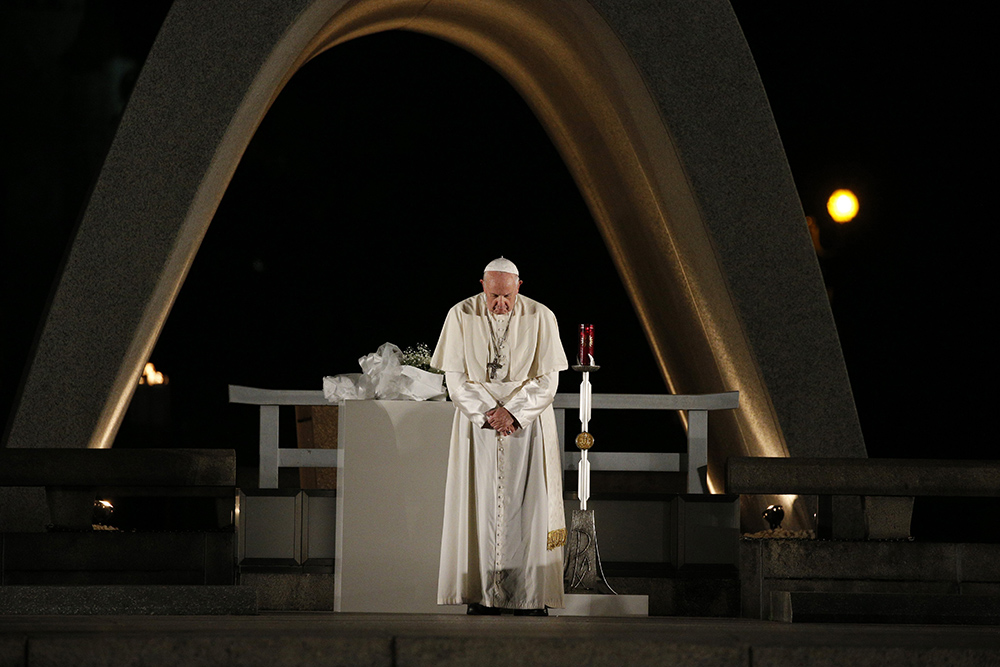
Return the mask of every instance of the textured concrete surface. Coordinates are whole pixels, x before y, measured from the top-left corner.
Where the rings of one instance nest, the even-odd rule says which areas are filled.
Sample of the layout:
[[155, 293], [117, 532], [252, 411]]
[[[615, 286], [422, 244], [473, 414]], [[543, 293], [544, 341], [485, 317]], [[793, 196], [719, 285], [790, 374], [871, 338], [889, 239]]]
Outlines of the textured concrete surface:
[[27, 533], [0, 534], [0, 548], [3, 554], [0, 573], [6, 585], [33, 584], [67, 585], [90, 584], [233, 584], [235, 575], [233, 559], [235, 536], [234, 532], [154, 532], [89, 531], [81, 532]]
[[986, 667], [997, 664], [998, 650], [989, 648], [948, 649], [905, 647], [890, 647], [877, 651], [856, 647], [791, 647], [769, 646], [756, 649], [753, 654], [753, 667], [796, 667], [806, 665], [813, 667], [842, 667], [846, 665], [853, 667], [940, 667], [946, 665], [950, 667]]
[[[947, 626], [883, 626], [852, 624], [789, 624], [733, 619], [616, 619], [416, 616], [364, 614], [272, 614], [250, 617], [0, 617], [0, 652], [7, 646], [10, 657], [23, 656], [18, 665], [101, 667], [182, 665], [189, 667], [238, 665], [278, 667], [297, 665], [564, 665], [659, 665], [713, 667], [801, 667], [805, 665], [916, 665], [983, 666], [1000, 664], [1000, 635], [995, 628]], [[26, 659], [22, 646], [28, 637]]]
[[924, 596], [941, 595], [1000, 596], [1000, 544], [978, 544], [925, 543], [905, 541], [852, 541], [743, 539], [741, 543], [741, 598], [742, 616], [749, 618], [771, 618], [772, 593], [786, 591], [800, 591], [825, 593], [882, 594]]
[[22, 636], [0, 636], [0, 667], [23, 667], [26, 663], [26, 650], [27, 638]]
[[[643, 595], [649, 597], [649, 615], [660, 616], [735, 617], [739, 615], [739, 581], [735, 574], [731, 577], [695, 577], [679, 578], [630, 576], [608, 577], [608, 581], [616, 592], [622, 595]], [[260, 610], [272, 611], [332, 611], [334, 598], [334, 577], [330, 574], [259, 572], [243, 572], [240, 577], [241, 585], [252, 587], [257, 591]]]
[[[760, 540], [763, 560], [763, 576], [793, 579], [818, 578], [928, 581], [957, 580], [959, 573], [956, 555], [957, 546], [953, 544], [894, 541], [876, 542], [854, 541], [774, 540]], [[995, 551], [1000, 556], [1000, 544]]]
[[418, 667], [483, 665], [487, 667], [506, 667], [519, 664], [554, 665], [591, 665], [595, 667], [618, 667], [624, 663], [662, 667], [672, 667], [684, 665], [728, 665], [750, 667], [747, 652], [739, 647], [668, 641], [649, 638], [578, 638], [540, 637], [414, 638], [405, 637], [397, 640], [397, 664]]
[[734, 457], [727, 460], [726, 492], [738, 494], [772, 493], [877, 496], [957, 496], [992, 497], [1000, 495], [1000, 460], [959, 460], [873, 459], [810, 457], [775, 458], [755, 457]]
[[258, 613], [255, 590], [237, 586], [0, 586], [0, 615], [20, 614], [25, 615], [69, 614], [76, 615], [152, 614], [171, 615], [233, 615]]
[[50, 516], [44, 487], [20, 487], [0, 487], [0, 532], [31, 532], [40, 533], [45, 531], [47, 526], [50, 522]]
[[1000, 556], [997, 545], [991, 544], [958, 544], [956, 548], [956, 557], [960, 560], [962, 567], [962, 578], [964, 582], [1000, 582]]
[[860, 540], [865, 538], [866, 532], [866, 518], [861, 497], [854, 495], [837, 495], [803, 496], [799, 495], [799, 499], [806, 498], [813, 500], [816, 508], [816, 534], [821, 539], [852, 540]]
[[904, 539], [910, 537], [910, 531], [914, 501], [914, 497], [874, 496], [865, 496], [863, 500], [865, 523], [865, 537], [869, 539]]
[[1000, 626], [1000, 596], [937, 594], [919, 594], [911, 591], [894, 593], [803, 591], [773, 591], [771, 598], [771, 619], [789, 622], [832, 622], [985, 625]]
[[142, 636], [138, 637], [101, 637], [98, 642], [92, 637], [59, 637], [29, 640], [27, 667], [64, 667], [71, 664], [75, 667], [106, 667], [132, 665], [170, 665], [196, 667], [206, 666], [277, 667], [294, 666], [352, 667], [392, 665], [391, 637], [357, 638], [343, 637], [329, 638], [320, 636], [272, 637], [248, 636], [233, 638], [170, 636]]
[[865, 451], [835, 328], [796, 192], [759, 77], [731, 7], [723, 0], [507, 0], [492, 2], [381, 0], [257, 0], [251, 12], [241, 0], [175, 1], [143, 68], [70, 251], [13, 419], [7, 447], [106, 447], [112, 441], [148, 355], [242, 153], [272, 99], [298, 67], [321, 49], [366, 32], [402, 27], [453, 41], [494, 66], [525, 96], [563, 155], [602, 229], [670, 386], [680, 394], [740, 390], [742, 408], [713, 420], [709, 479], [720, 488], [723, 457], [736, 453], [865, 456]]
[[236, 488], [236, 455], [233, 449], [121, 449], [117, 450], [39, 449], [0, 449], [0, 485], [91, 486], [168, 486], [172, 487], [209, 486], [226, 486]]
[[245, 572], [240, 575], [240, 585], [250, 587], [257, 591], [259, 606], [261, 610], [296, 611], [334, 611], [335, 579], [333, 574]]
[[734, 617], [739, 615], [739, 582], [737, 578], [651, 578], [629, 577], [608, 577], [609, 583], [618, 594], [649, 595], [649, 616]]

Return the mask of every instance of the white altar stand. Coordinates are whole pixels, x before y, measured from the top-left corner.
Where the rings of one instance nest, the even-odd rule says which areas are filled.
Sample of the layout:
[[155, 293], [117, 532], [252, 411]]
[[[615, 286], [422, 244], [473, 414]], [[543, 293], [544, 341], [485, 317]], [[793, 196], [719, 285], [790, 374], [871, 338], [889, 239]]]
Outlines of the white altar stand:
[[335, 576], [335, 611], [395, 613], [465, 613], [465, 606], [437, 606], [436, 599], [448, 452], [454, 408], [450, 402], [376, 401], [343, 402], [339, 415], [339, 449]]

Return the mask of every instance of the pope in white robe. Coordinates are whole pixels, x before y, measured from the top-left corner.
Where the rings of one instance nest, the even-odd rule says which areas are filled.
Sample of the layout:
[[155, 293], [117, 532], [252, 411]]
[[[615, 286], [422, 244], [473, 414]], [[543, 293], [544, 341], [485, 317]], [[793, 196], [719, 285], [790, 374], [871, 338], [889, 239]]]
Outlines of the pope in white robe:
[[430, 365], [445, 372], [448, 392], [456, 408], [451, 437], [439, 577], [438, 604], [469, 604], [472, 609], [540, 610], [563, 607], [563, 550], [566, 534], [562, 497], [562, 454], [551, 405], [557, 391], [558, 373], [568, 367], [554, 314], [542, 304], [518, 294], [520, 283], [516, 266], [504, 258], [491, 262], [484, 273], [483, 292], [456, 304], [449, 312]]

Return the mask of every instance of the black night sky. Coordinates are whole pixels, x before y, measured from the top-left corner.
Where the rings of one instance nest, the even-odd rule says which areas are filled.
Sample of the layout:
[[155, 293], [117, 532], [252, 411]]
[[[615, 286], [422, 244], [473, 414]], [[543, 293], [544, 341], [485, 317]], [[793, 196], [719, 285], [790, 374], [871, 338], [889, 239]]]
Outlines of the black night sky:
[[[385, 343], [434, 345], [447, 307], [478, 290], [478, 275], [487, 260], [502, 253], [520, 264], [524, 293], [553, 307], [567, 343], [578, 321], [596, 323], [601, 372], [595, 379], [595, 392], [665, 392], [632, 309], [581, 196], [532, 113], [503, 79], [477, 59], [451, 45], [410, 33], [386, 33], [346, 43], [320, 56], [297, 73], [263, 122], [229, 187], [151, 359], [171, 380], [171, 421], [153, 438], [160, 446], [231, 447], [252, 453], [257, 422], [252, 408], [226, 404], [227, 383], [279, 388], [320, 388], [323, 375], [358, 371], [357, 358]], [[986, 420], [996, 361], [987, 275], [996, 235], [986, 209], [989, 146], [993, 145], [995, 57], [985, 45], [985, 21], [974, 16], [892, 11], [878, 3], [808, 3], [737, 0], [734, 5], [760, 72], [805, 210], [821, 228], [821, 262], [871, 457], [996, 458]], [[0, 138], [0, 313], [0, 411], [9, 412], [60, 261], [108, 147], [125, 98], [170, 2], [89, 1], [76, 3], [11, 3], [0, 10], [0, 87], [4, 92]], [[825, 199], [838, 187], [853, 188], [862, 204], [855, 222], [837, 227], [825, 212]], [[126, 425], [120, 439], [141, 439], [144, 431]], [[562, 389], [571, 391], [578, 378], [565, 377]]]

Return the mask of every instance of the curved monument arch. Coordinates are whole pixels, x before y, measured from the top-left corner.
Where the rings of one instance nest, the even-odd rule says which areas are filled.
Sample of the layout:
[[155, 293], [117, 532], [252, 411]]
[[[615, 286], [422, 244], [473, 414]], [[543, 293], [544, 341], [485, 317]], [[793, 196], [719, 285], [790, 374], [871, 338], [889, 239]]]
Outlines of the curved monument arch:
[[461, 0], [261, 0], [254, 13], [235, 0], [206, 3], [176, 0], [143, 69], [75, 239], [8, 434], [6, 446], [110, 446], [136, 383], [241, 155], [283, 84], [310, 58], [350, 38], [390, 29], [412, 30], [445, 39], [477, 55], [506, 77], [535, 111], [563, 157], [602, 232], [671, 389], [686, 393], [741, 390], [741, 410], [713, 415], [710, 480], [717, 489], [724, 457], [731, 453], [864, 456], [864, 447], [834, 325], [787, 164], [756, 70], [731, 8], [725, 1], [503, 0], [472, 4]]

